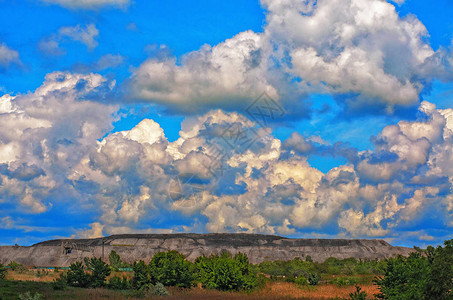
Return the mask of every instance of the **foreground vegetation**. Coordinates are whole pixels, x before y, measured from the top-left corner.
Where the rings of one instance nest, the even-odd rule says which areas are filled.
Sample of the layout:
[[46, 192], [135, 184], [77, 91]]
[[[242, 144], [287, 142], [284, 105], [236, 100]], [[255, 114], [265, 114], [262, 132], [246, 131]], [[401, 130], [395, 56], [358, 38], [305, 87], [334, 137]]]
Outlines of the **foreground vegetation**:
[[[443, 247], [420, 249], [406, 258], [401, 256], [383, 261], [374, 260], [368, 261], [329, 258], [323, 263], [314, 262], [308, 257], [304, 260], [298, 258], [288, 261], [264, 262], [258, 265], [250, 264], [246, 255], [240, 253], [234, 256], [227, 253], [197, 258], [194, 263], [187, 261], [182, 254], [175, 251], [157, 253], [147, 265], [144, 261], [136, 262], [131, 266], [121, 261], [119, 255], [112, 251], [108, 265], [99, 258], [93, 258], [72, 264], [68, 271], [54, 270], [30, 270], [14, 262], [10, 263], [7, 268], [0, 264], [0, 299], [117, 299], [153, 298], [165, 296], [169, 299], [351, 299], [453, 299], [453, 241], [446, 241]], [[131, 267], [133, 272], [121, 272], [122, 268]]]

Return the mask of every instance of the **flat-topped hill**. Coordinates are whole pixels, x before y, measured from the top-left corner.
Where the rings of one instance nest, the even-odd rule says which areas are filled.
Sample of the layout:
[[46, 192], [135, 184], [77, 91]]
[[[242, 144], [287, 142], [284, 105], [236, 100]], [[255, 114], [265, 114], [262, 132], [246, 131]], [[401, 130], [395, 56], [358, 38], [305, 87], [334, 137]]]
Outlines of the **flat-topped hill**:
[[298, 257], [304, 259], [309, 254], [314, 261], [323, 261], [329, 257], [333, 257], [341, 259], [353, 257], [359, 259], [382, 259], [392, 257], [399, 254], [406, 255], [413, 251], [411, 248], [395, 247], [382, 240], [352, 239], [294, 239], [271, 235], [249, 234], [230, 234], [218, 233], [206, 234], [180, 233], [178, 234], [123, 234], [94, 239], [65, 239], [45, 241], [28, 247], [20, 246], [0, 246], [0, 262], [6, 264], [13, 260], [28, 266], [56, 266], [63, 267], [83, 258], [92, 256], [108, 258], [109, 253], [114, 250], [127, 262], [142, 260], [149, 261], [154, 254], [161, 251], [176, 250], [185, 255], [189, 260], [193, 260], [199, 256], [204, 255], [216, 254], [227, 251], [233, 254], [240, 252], [247, 254], [252, 264], [270, 260], [288, 260]]

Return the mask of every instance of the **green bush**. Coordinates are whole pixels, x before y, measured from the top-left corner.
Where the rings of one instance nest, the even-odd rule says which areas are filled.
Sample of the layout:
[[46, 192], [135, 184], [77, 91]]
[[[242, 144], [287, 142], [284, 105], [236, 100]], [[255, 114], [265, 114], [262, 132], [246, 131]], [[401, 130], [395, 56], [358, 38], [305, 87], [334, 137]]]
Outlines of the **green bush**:
[[349, 295], [349, 299], [352, 300], [366, 300], [367, 298], [367, 293], [361, 290], [360, 286], [356, 285], [356, 291], [354, 293], [350, 293]]
[[428, 247], [427, 252], [427, 257], [430, 267], [430, 273], [426, 284], [427, 284], [425, 295], [426, 299], [453, 299], [453, 240], [448, 240], [444, 242], [444, 247], [439, 246], [438, 248]]
[[198, 280], [204, 288], [222, 290], [226, 291], [231, 290], [250, 290], [254, 288], [258, 285], [258, 280], [256, 274], [252, 271], [246, 255], [239, 253], [233, 258], [227, 253], [225, 253], [220, 256], [214, 255], [207, 257], [203, 256], [199, 257], [195, 260], [196, 271]]
[[157, 282], [153, 288], [152, 293], [152, 294], [158, 296], [165, 296], [169, 295], [169, 293], [163, 284], [158, 282], [158, 284]]
[[16, 262], [15, 261], [11, 261], [9, 265], [8, 265], [12, 271], [14, 271], [20, 273], [24, 273], [28, 272], [28, 269], [24, 266], [23, 265]]
[[320, 281], [320, 276], [316, 273], [310, 273], [308, 277], [308, 281], [310, 285], [318, 285]]
[[112, 250], [110, 253], [109, 258], [109, 262], [111, 269], [117, 272], [121, 268], [125, 268], [129, 267], [129, 265], [121, 260], [121, 257], [116, 253], [117, 252]]
[[304, 277], [302, 276], [300, 276], [294, 279], [296, 280], [294, 281], [297, 285], [304, 286], [309, 284], [308, 280]]
[[412, 253], [407, 258], [401, 256], [388, 260], [384, 277], [376, 277], [375, 282], [379, 287], [380, 291], [376, 296], [377, 298], [384, 299], [434, 299], [438, 300], [453, 299], [453, 240], [448, 240], [444, 242], [444, 247], [439, 246], [436, 248], [430, 246], [424, 251], [419, 249], [417, 252]]
[[110, 275], [111, 271], [110, 267], [104, 262], [103, 262], [101, 258], [96, 258], [94, 257], [90, 259], [86, 258], [85, 259], [85, 263], [88, 269], [92, 271], [90, 278], [91, 281], [90, 284], [91, 287], [101, 287], [105, 286], [105, 283], [106, 277]]
[[149, 274], [148, 267], [145, 262], [141, 260], [142, 261], [136, 262], [134, 262], [133, 266], [134, 276], [132, 280], [132, 287], [136, 290], [140, 290], [145, 286], [147, 286], [151, 282]]
[[336, 285], [339, 287], [356, 285], [359, 281], [359, 279], [355, 277], [338, 277], [331, 281], [331, 283]]
[[427, 282], [430, 272], [430, 268], [428, 259], [419, 253], [411, 253], [409, 257], [400, 256], [388, 260], [387, 269], [384, 277], [379, 277], [375, 279], [375, 283], [379, 286], [380, 293], [376, 295], [377, 298], [386, 299], [426, 299], [425, 294]]
[[66, 276], [68, 285], [75, 287], [78, 287], [85, 288], [89, 287], [91, 279], [89, 274], [86, 274], [83, 268], [83, 266], [81, 262], [76, 262], [72, 264], [71, 264]]
[[4, 265], [0, 263], [0, 280], [4, 280], [6, 276], [7, 272], [7, 269]]
[[186, 260], [184, 256], [176, 251], [169, 251], [167, 252], [160, 252], [154, 255], [149, 265], [150, 277], [153, 284], [159, 282], [166, 286], [174, 286], [188, 288], [192, 286], [193, 276], [193, 267], [192, 263]]
[[67, 284], [68, 285], [66, 276], [64, 274], [60, 274], [60, 277], [54, 280], [51, 284], [52, 288], [55, 290], [64, 290], [67, 288]]
[[126, 290], [131, 288], [130, 283], [127, 277], [123, 276], [122, 278], [116, 276], [111, 278], [110, 278], [107, 285], [108, 287], [108, 288], [116, 290]]

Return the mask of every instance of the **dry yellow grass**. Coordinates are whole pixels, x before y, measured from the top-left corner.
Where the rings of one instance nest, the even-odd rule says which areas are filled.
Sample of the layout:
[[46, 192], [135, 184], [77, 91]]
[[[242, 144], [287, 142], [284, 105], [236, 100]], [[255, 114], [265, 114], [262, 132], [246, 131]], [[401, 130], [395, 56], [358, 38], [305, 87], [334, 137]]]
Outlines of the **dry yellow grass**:
[[[320, 299], [329, 299], [337, 297], [342, 298], [348, 298], [350, 293], [355, 292], [355, 287], [353, 286], [338, 287], [338, 286], [331, 284], [321, 285], [313, 287], [310, 286], [306, 287], [299, 287], [294, 284], [290, 283], [281, 282], [277, 282], [268, 285], [262, 290], [257, 292], [257, 294], [266, 295], [276, 295], [297, 298]], [[371, 285], [359, 285], [368, 295], [370, 299], [374, 299], [373, 295], [379, 292], [377, 286]]]
[[[8, 271], [6, 277], [6, 279], [11, 280], [28, 281], [43, 282], [52, 282], [52, 281], [60, 276], [60, 272], [55, 272], [52, 270], [47, 270], [47, 274], [46, 275], [42, 275], [38, 277], [38, 270], [34, 269], [30, 269], [23, 273], [20, 273], [9, 270]], [[40, 270], [41, 274], [44, 270]]]
[[[200, 288], [184, 289], [168, 287], [171, 296], [164, 298], [170, 300], [176, 299], [201, 300], [216, 299], [220, 300], [224, 299], [243, 300], [241, 299], [254, 300], [301, 299], [313, 299], [315, 300], [339, 298], [347, 299], [350, 293], [355, 292], [355, 287], [351, 286], [339, 287], [332, 284], [323, 284], [318, 286], [314, 286], [299, 287], [293, 283], [281, 282], [270, 282], [262, 289], [251, 293], [229, 292], [222, 292], [215, 290], [207, 290]], [[118, 292], [104, 289], [80, 289], [74, 294], [70, 294], [76, 299], [130, 299]], [[9, 271], [6, 278], [12, 280], [27, 281], [50, 282], [59, 277], [60, 272], [49, 271], [47, 276], [37, 277], [37, 270], [30, 270], [23, 274], [15, 272]], [[378, 293], [378, 287], [371, 284], [362, 284], [358, 285], [368, 294], [369, 299], [373, 299], [373, 295]], [[129, 272], [115, 272], [109, 277], [116, 276], [125, 276], [130, 277], [133, 275]], [[163, 299], [158, 297], [152, 297], [146, 299]]]

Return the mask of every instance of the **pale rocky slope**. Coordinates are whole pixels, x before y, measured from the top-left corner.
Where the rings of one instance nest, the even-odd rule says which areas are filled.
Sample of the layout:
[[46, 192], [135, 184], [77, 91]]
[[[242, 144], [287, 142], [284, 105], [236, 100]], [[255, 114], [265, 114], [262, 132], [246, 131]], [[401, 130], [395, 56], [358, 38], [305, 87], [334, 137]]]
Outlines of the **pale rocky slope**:
[[[61, 240], [52, 240], [39, 243], [32, 246], [0, 246], [0, 262], [4, 264], [14, 261], [29, 266], [52, 266], [65, 267], [84, 257], [102, 257], [102, 251], [107, 262], [109, 253], [114, 250], [127, 262], [142, 260], [149, 261], [154, 254], [160, 251], [176, 250], [183, 254], [192, 261], [199, 256], [219, 253], [227, 251], [233, 254], [240, 252], [247, 254], [252, 264], [270, 260], [288, 260], [298, 257], [303, 259], [309, 254], [313, 260], [321, 262], [330, 257], [341, 258], [380, 259], [392, 257], [398, 255], [409, 255], [414, 249], [402, 247], [395, 247], [382, 240], [315, 239], [292, 239], [269, 235], [247, 234], [126, 234], [124, 235], [113, 235], [108, 237], [95, 239]], [[68, 249], [72, 249], [70, 253], [66, 253]]]

